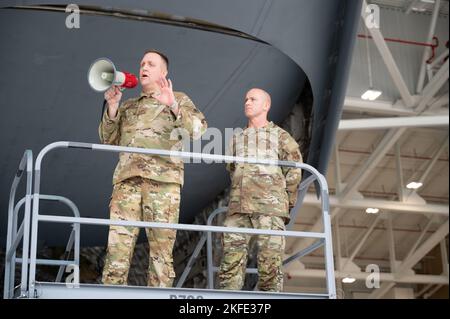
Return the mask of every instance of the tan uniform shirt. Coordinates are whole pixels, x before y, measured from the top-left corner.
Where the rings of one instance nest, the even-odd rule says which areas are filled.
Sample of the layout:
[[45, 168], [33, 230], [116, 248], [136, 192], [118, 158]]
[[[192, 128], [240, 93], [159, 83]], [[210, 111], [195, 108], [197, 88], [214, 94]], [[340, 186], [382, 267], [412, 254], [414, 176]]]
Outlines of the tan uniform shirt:
[[[207, 125], [205, 118], [187, 95], [181, 92], [174, 92], [176, 100], [179, 106], [179, 112], [176, 117], [168, 106], [161, 104], [151, 96], [143, 94], [138, 98], [133, 98], [123, 102], [119, 108], [116, 118], [110, 119], [106, 109], [99, 127], [99, 135], [102, 143], [122, 146], [180, 151], [182, 147], [181, 135], [177, 133], [181, 129], [193, 139], [198, 139], [206, 131]], [[113, 178], [113, 185], [131, 177], [138, 176], [162, 182], [183, 184], [183, 176], [184, 168], [182, 160], [178, 158], [130, 153], [119, 153], [119, 162], [115, 170]]]
[[[241, 213], [251, 214], [256, 213], [283, 217], [287, 221], [289, 217], [289, 209], [295, 205], [298, 187], [301, 179], [301, 169], [295, 168], [243, 163], [229, 163], [226, 168], [230, 171], [232, 181], [228, 214]], [[264, 159], [288, 161], [302, 162], [302, 156], [297, 143], [288, 133], [270, 121], [265, 127], [257, 129], [247, 128], [241, 132], [234, 135], [230, 149], [231, 155], [245, 157]]]

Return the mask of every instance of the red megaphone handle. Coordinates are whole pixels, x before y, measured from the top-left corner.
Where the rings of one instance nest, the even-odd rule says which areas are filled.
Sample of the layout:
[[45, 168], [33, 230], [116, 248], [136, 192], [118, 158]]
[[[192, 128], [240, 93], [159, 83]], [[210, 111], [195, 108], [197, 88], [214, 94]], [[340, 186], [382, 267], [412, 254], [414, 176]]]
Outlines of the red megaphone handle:
[[138, 81], [135, 75], [127, 72], [123, 72], [125, 75], [125, 80], [121, 87], [130, 88], [134, 88], [138, 83]]

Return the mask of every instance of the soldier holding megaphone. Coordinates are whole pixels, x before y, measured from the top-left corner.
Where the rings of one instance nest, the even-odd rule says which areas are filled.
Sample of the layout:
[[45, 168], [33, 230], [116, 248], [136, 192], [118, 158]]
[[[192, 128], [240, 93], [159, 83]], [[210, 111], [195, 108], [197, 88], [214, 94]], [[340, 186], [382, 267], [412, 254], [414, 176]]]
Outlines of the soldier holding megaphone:
[[[144, 55], [140, 64], [139, 81], [142, 87], [142, 92], [139, 97], [128, 99], [120, 104], [123, 88], [131, 88], [137, 84], [130, 73], [117, 71], [114, 65], [107, 59], [98, 60], [91, 66], [88, 76], [90, 85], [95, 90], [104, 92], [107, 107], [103, 115], [99, 128], [99, 135], [102, 143], [122, 146], [172, 150], [181, 150], [181, 140], [173, 138], [175, 130], [184, 130], [191, 138], [198, 139], [206, 130], [207, 124], [203, 115], [185, 93], [173, 91], [172, 82], [167, 79], [169, 61], [165, 55], [155, 50], [148, 50]], [[114, 220], [140, 220], [150, 222], [177, 223], [179, 215], [180, 191], [183, 184], [183, 162], [176, 158], [130, 153], [120, 153], [119, 162], [113, 175], [113, 191], [110, 204], [110, 218]], [[107, 253], [102, 279], [104, 284], [127, 285], [127, 278], [136, 240], [139, 232], [139, 228], [111, 226], [109, 232]], [[169, 229], [146, 229], [150, 250], [149, 257], [148, 286], [171, 287], [175, 276], [172, 252], [177, 231]]]

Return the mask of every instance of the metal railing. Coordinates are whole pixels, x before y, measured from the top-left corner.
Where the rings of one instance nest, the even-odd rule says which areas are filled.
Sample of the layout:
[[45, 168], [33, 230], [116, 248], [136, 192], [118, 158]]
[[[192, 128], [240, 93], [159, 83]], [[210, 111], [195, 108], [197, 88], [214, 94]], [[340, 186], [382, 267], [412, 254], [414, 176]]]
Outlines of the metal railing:
[[[202, 235], [187, 263], [186, 267], [178, 280], [176, 287], [181, 288], [190, 272], [201, 250], [206, 242], [207, 268], [207, 285], [209, 289], [214, 289], [214, 273], [218, 271], [218, 267], [215, 267], [213, 263], [212, 244], [212, 232], [207, 232], [206, 234]], [[297, 200], [295, 207], [292, 208], [290, 212], [290, 222], [286, 228], [290, 229], [293, 225], [298, 212], [302, 204], [308, 188], [315, 179], [314, 175], [311, 175], [302, 182], [299, 186]], [[292, 255], [283, 261], [283, 266], [288, 264], [310, 253], [323, 246], [327, 238], [323, 239], [319, 239], [310, 246]], [[208, 216], [207, 223], [208, 226], [213, 224], [214, 219], [220, 214], [227, 212], [228, 207], [218, 207]], [[246, 273], [251, 274], [257, 274], [258, 270], [255, 268], [246, 268]]]
[[[5, 262], [4, 293], [4, 299], [13, 297], [14, 290], [15, 271], [16, 261], [16, 250], [23, 236], [22, 257], [21, 288], [21, 295], [27, 291], [26, 282], [28, 267], [28, 244], [30, 228], [29, 225], [31, 204], [32, 182], [33, 156], [31, 150], [26, 150], [20, 162], [18, 170], [14, 178], [10, 191], [8, 210], [7, 241], [6, 245]], [[24, 170], [27, 172], [26, 184], [25, 209], [24, 218], [20, 226], [19, 231], [17, 231], [17, 214], [14, 213], [15, 209], [15, 200], [17, 188], [21, 180]]]
[[[19, 183], [15, 180], [20, 178], [19, 171], [12, 184], [9, 207], [15, 206], [11, 215], [9, 208], [6, 254], [5, 255], [5, 271], [4, 294], [5, 299], [14, 297], [15, 268], [17, 263], [21, 263], [21, 278], [19, 298], [23, 298], [28, 297], [27, 283], [28, 271], [30, 262], [29, 257], [29, 250], [30, 242], [29, 238], [30, 228], [30, 211], [31, 203], [27, 206], [26, 202], [32, 200], [35, 195], [31, 195], [31, 174], [27, 176], [27, 195], [14, 205], [15, 199], [15, 193]], [[36, 259], [36, 263], [41, 265], [60, 266], [56, 277], [55, 282], [61, 281], [65, 266], [74, 264], [79, 266], [80, 246], [80, 224], [74, 223], [64, 254], [66, 260]], [[48, 195], [40, 194], [41, 200], [56, 201], [66, 204], [72, 211], [75, 217], [80, 217], [79, 211], [76, 205], [68, 199], [62, 196]], [[18, 215], [20, 210], [25, 202], [25, 212], [24, 218], [18, 230], [17, 231]], [[22, 258], [16, 258], [16, 252], [22, 239]], [[72, 249], [74, 249], [74, 260], [67, 260]], [[28, 155], [30, 159], [32, 163], [32, 155]], [[31, 173], [32, 164], [29, 171]]]
[[[331, 238], [331, 226], [329, 212], [329, 200], [327, 183], [324, 176], [319, 173], [316, 169], [306, 164], [287, 161], [279, 161], [251, 158], [237, 157], [197, 153], [138, 148], [74, 142], [57, 142], [46, 145], [37, 156], [34, 172], [34, 189], [32, 211], [32, 221], [30, 247], [28, 289], [28, 297], [36, 297], [36, 266], [41, 260], [37, 259], [38, 224], [42, 222], [65, 223], [74, 223], [78, 232], [81, 224], [100, 225], [109, 226], [113, 225], [146, 228], [162, 228], [206, 232], [210, 250], [212, 249], [210, 236], [212, 232], [229, 233], [239, 233], [255, 235], [267, 235], [303, 238], [317, 238], [320, 246], [324, 245], [326, 274], [327, 294], [329, 298], [336, 298], [336, 291], [334, 277], [334, 268]], [[191, 159], [206, 160], [220, 163], [227, 162], [245, 163], [277, 166], [296, 167], [307, 171], [313, 175], [302, 183], [303, 187], [299, 188], [299, 199], [303, 198], [310, 183], [316, 180], [319, 189], [324, 227], [324, 233], [312, 232], [267, 230], [216, 226], [211, 225], [212, 219], [205, 225], [179, 224], [101, 219], [93, 218], [71, 217], [43, 215], [39, 213], [39, 203], [46, 195], [40, 194], [41, 165], [45, 155], [51, 151], [60, 148], [71, 148], [86, 149], [96, 151], [123, 152], [175, 157], [185, 159]], [[300, 257], [309, 248], [294, 255], [288, 262]], [[79, 254], [79, 236], [75, 241], [75, 246]], [[296, 214], [301, 203], [298, 199], [294, 212]], [[213, 271], [212, 263], [208, 263], [208, 272]], [[209, 285], [213, 283], [211, 275]]]

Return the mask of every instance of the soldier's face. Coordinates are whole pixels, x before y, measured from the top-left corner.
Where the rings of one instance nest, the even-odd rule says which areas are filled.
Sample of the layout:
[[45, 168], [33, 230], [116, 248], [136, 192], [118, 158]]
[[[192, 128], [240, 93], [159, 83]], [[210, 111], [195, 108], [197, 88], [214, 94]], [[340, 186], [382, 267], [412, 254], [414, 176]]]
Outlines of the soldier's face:
[[140, 65], [140, 69], [139, 76], [140, 82], [143, 87], [150, 86], [154, 86], [159, 79], [167, 75], [167, 69], [163, 60], [158, 54], [154, 53], [147, 53], [143, 58]]
[[258, 90], [251, 90], [246, 94], [245, 101], [245, 114], [247, 118], [254, 118], [259, 116], [262, 114], [267, 113], [268, 109], [267, 102], [267, 100], [263, 92], [262, 92]]

